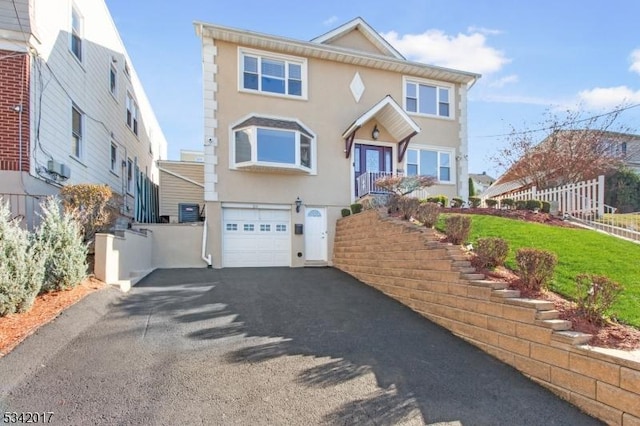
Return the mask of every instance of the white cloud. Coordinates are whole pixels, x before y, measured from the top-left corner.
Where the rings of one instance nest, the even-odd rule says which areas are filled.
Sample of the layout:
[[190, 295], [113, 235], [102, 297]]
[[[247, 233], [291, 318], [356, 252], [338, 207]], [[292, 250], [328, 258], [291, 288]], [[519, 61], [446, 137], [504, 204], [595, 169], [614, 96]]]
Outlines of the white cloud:
[[516, 83], [519, 81], [519, 77], [517, 75], [513, 74], [501, 78], [491, 82], [489, 84], [490, 87], [499, 88], [501, 88], [508, 84], [511, 84]]
[[600, 87], [588, 90], [581, 91], [578, 95], [579, 101], [585, 105], [585, 107], [593, 109], [601, 109], [599, 108], [611, 109], [625, 104], [634, 103], [640, 103], [640, 90], [635, 91], [625, 86], [616, 86], [618, 87], [600, 88]]
[[469, 26], [467, 30], [468, 33], [480, 33], [486, 35], [498, 35], [503, 34], [503, 31], [501, 30], [485, 28], [486, 27]]
[[381, 35], [406, 57], [411, 60], [439, 66], [484, 74], [487, 74], [498, 71], [511, 60], [506, 58], [503, 52], [487, 45], [486, 36], [478, 32], [453, 36], [448, 35], [440, 30], [429, 30], [421, 34], [406, 34], [401, 36], [394, 30]]
[[338, 21], [338, 17], [334, 15], [329, 18], [323, 21], [323, 25], [325, 26], [329, 26], [333, 24]]
[[629, 71], [635, 72], [639, 74], [640, 74], [640, 49], [636, 49], [631, 53], [630, 57], [631, 65], [629, 69]]

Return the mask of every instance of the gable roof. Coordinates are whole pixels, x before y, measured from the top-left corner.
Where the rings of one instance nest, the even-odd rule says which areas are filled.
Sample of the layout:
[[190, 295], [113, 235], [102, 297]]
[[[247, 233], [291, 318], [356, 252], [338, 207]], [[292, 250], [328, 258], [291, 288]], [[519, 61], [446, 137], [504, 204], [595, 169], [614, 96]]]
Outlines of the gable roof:
[[486, 174], [487, 173], [477, 174], [469, 173], [469, 177], [470, 177], [477, 182], [483, 184], [487, 185], [491, 185], [496, 179]]
[[393, 57], [397, 59], [405, 60], [406, 58], [402, 55], [364, 20], [363, 18], [358, 17], [326, 33], [311, 40], [311, 42], [321, 44], [326, 44], [328, 45], [342, 37], [353, 31], [358, 31], [372, 44], [385, 55]]
[[205, 23], [196, 21], [194, 25], [196, 33], [201, 38], [209, 37], [218, 40], [258, 49], [264, 49], [291, 55], [328, 60], [353, 65], [385, 70], [424, 78], [444, 81], [452, 83], [472, 85], [480, 78], [479, 74], [410, 61], [400, 58], [350, 49], [344, 47], [307, 41], [303, 41], [246, 30]]
[[342, 138], [346, 138], [373, 118], [375, 117], [380, 123], [398, 142], [413, 134], [419, 133], [421, 129], [415, 122], [398, 104], [390, 95], [386, 95], [384, 98], [355, 120], [342, 135]]

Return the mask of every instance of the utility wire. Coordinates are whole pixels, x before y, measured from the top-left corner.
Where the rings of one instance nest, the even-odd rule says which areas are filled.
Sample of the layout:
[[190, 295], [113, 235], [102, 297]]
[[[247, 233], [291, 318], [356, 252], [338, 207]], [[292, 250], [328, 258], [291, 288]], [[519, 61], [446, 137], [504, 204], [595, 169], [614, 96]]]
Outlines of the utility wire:
[[[625, 111], [640, 106], [640, 103], [636, 103], [625, 107], [615, 109], [606, 113], [596, 115], [582, 119], [564, 122], [563, 126], [585, 122], [600, 118]], [[493, 138], [527, 134], [553, 130], [558, 128], [555, 126], [549, 126], [546, 127], [535, 129], [502, 134], [487, 135], [475, 136], [471, 137], [478, 138]]]

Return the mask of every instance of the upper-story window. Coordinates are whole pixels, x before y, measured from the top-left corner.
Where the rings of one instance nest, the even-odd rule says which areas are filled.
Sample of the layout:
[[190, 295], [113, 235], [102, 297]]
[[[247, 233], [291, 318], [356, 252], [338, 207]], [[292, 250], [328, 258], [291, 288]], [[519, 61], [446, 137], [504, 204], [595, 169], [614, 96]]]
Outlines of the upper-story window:
[[116, 67], [114, 63], [110, 63], [109, 79], [109, 83], [110, 91], [113, 96], [117, 96], [117, 71]]
[[71, 152], [74, 157], [81, 159], [83, 152], [83, 114], [75, 104], [72, 107], [72, 127], [71, 132], [72, 136], [71, 141]]
[[72, 7], [71, 22], [71, 31], [70, 50], [76, 57], [80, 61], [82, 61], [83, 53], [82, 39], [83, 37], [83, 19], [81, 15], [75, 5]]
[[306, 99], [306, 60], [302, 58], [274, 55], [256, 51], [240, 49], [239, 53], [240, 64], [239, 89], [247, 91], [252, 91], [298, 98]]
[[126, 121], [127, 125], [134, 133], [134, 134], [138, 135], [138, 106], [136, 102], [133, 98], [131, 94], [127, 92], [126, 107], [127, 112], [126, 115]]
[[118, 150], [117, 145], [113, 142], [111, 142], [110, 147], [110, 169], [113, 173], [118, 174]]
[[404, 90], [405, 94], [404, 101], [404, 105], [407, 112], [431, 116], [444, 117], [452, 117], [453, 113], [451, 106], [451, 100], [453, 89], [450, 87], [438, 85], [430, 83], [405, 79], [405, 85]]
[[423, 175], [436, 177], [440, 183], [450, 183], [454, 182], [454, 177], [452, 171], [452, 151], [443, 149], [430, 149], [426, 148], [414, 149], [411, 148], [407, 150], [406, 161], [406, 172], [408, 176]]
[[281, 120], [258, 117], [252, 117], [232, 128], [232, 166], [239, 168], [254, 168], [297, 169], [304, 172], [315, 173], [315, 136], [296, 121]]

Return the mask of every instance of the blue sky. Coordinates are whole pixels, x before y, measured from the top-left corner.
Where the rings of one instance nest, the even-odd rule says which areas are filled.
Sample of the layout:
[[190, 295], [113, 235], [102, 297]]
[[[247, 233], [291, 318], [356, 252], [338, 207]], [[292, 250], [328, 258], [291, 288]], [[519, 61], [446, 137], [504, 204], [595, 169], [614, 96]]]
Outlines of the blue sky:
[[[640, 105], [640, 4], [637, 0], [587, 1], [560, 1], [542, 0], [523, 2], [508, 0], [480, 1], [449, 0], [341, 1], [329, 0], [309, 2], [237, 0], [188, 0], [165, 2], [146, 0], [105, 0], [169, 143], [168, 159], [178, 159], [180, 149], [202, 149], [203, 135], [200, 44], [192, 25], [193, 21], [201, 21], [305, 40], [311, 39], [358, 16], [362, 17], [409, 59], [483, 74], [469, 93], [469, 172], [500, 174], [490, 158], [506, 140], [500, 135], [509, 134], [512, 125], [521, 131], [540, 128], [546, 111], [563, 111], [569, 108], [581, 108], [588, 116], [610, 111], [622, 103]], [[640, 133], [640, 106], [624, 112], [619, 118], [621, 123]]]

